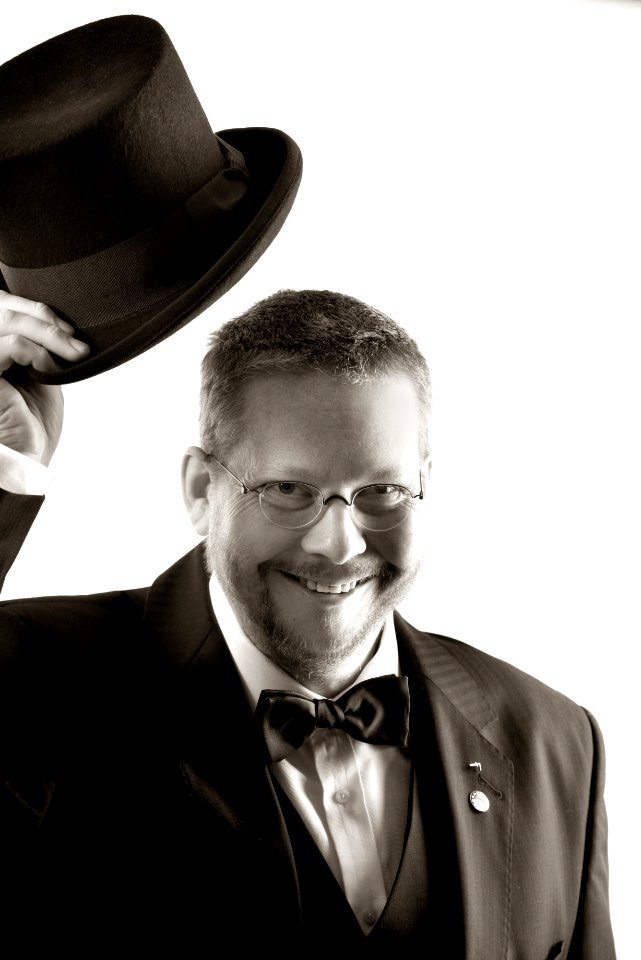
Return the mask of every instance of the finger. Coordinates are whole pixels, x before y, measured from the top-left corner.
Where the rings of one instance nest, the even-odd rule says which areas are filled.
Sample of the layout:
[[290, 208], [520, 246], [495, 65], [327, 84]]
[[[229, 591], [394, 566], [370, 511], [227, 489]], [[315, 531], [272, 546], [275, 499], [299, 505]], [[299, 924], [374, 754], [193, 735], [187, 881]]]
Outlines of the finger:
[[36, 370], [48, 373], [59, 372], [61, 368], [55, 361], [45, 347], [25, 337], [14, 336], [0, 338], [0, 374], [9, 369], [14, 363], [23, 366], [31, 366]]
[[13, 308], [5, 301], [0, 306], [0, 338], [9, 338], [13, 336], [25, 337], [49, 351], [68, 360], [77, 360], [89, 353], [89, 346], [72, 336], [73, 328], [59, 318], [45, 305], [39, 305], [29, 301], [29, 307], [32, 312], [27, 313]]
[[32, 300], [0, 290], [0, 318], [4, 309], [34, 316], [47, 322], [57, 325], [63, 330], [71, 334], [73, 333], [74, 329], [72, 325], [58, 316], [54, 310], [46, 304]]

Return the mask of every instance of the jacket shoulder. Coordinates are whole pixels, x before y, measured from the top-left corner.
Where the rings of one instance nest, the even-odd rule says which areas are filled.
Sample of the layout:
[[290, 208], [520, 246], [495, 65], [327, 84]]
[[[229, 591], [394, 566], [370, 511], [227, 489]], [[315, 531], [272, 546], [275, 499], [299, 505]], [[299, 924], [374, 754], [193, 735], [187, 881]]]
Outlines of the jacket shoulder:
[[[430, 675], [430, 661], [436, 651], [438, 658], [450, 664], [450, 670], [460, 678], [464, 676], [474, 684], [496, 715], [518, 727], [530, 730], [547, 728], [551, 733], [558, 732], [558, 723], [571, 723], [582, 736], [592, 737], [595, 722], [588, 710], [565, 694], [511, 663], [470, 644], [449, 636], [418, 630], [399, 617], [396, 624], [400, 632], [419, 655]], [[445, 676], [449, 668], [441, 667]]]
[[137, 588], [128, 590], [82, 595], [47, 596], [0, 601], [0, 668], [18, 657], [23, 663], [29, 659], [46, 661], [52, 656], [60, 663], [61, 658], [82, 656], [83, 652], [95, 651], [105, 644], [111, 649], [119, 647], [138, 629], [142, 621], [148, 588]]

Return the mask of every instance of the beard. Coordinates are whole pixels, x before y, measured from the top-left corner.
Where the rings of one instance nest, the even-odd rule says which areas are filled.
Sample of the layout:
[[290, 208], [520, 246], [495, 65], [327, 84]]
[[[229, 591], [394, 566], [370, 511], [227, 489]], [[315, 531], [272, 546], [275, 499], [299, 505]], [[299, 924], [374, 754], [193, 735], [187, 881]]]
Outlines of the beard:
[[[247, 576], [237, 558], [227, 555], [221, 560], [221, 555], [214, 547], [214, 537], [207, 537], [206, 550], [208, 573], [215, 572], [247, 637], [260, 651], [301, 684], [313, 690], [331, 682], [343, 672], [346, 664], [359, 662], [362, 667], [372, 654], [387, 616], [407, 595], [419, 572], [420, 562], [404, 571], [389, 563], [368, 563], [363, 559], [340, 572], [342, 581], [370, 579], [374, 581], [375, 591], [369, 590], [366, 607], [348, 623], [342, 611], [330, 607], [318, 611], [312, 630], [303, 631], [287, 621], [272, 595], [268, 579], [268, 574], [283, 575], [272, 562], [259, 563], [251, 577]], [[309, 565], [301, 575], [310, 580], [322, 579], [322, 574]]]

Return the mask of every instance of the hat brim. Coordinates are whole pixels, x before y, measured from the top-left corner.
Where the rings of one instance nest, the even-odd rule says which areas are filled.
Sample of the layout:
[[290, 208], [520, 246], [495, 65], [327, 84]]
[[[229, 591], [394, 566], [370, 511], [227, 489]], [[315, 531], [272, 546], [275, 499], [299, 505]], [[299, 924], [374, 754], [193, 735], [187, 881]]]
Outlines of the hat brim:
[[64, 369], [54, 372], [44, 372], [29, 368], [29, 376], [38, 382], [52, 384], [69, 384], [103, 373], [137, 356], [172, 334], [202, 312], [236, 284], [260, 257], [278, 233], [292, 207], [302, 175], [302, 157], [299, 147], [287, 134], [274, 128], [259, 127], [224, 130], [217, 133], [220, 138], [241, 151], [252, 178], [253, 199], [246, 218], [239, 223], [237, 235], [213, 264], [206, 267], [199, 277], [170, 299], [145, 311], [104, 326], [92, 326], [84, 338], [82, 326], [77, 327], [78, 338], [90, 340], [92, 352], [86, 359], [70, 364], [57, 360]]

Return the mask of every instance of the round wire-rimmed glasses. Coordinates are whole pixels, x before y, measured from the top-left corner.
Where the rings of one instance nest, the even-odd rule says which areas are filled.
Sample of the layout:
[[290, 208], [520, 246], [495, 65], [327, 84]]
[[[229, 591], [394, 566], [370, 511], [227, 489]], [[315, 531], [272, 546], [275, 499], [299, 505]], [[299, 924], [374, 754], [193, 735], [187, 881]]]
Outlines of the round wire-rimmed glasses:
[[414, 494], [402, 485], [387, 483], [370, 484], [356, 490], [349, 501], [337, 493], [325, 498], [321, 490], [311, 484], [300, 481], [275, 481], [262, 484], [256, 488], [250, 488], [224, 464], [209, 453], [207, 457], [223, 468], [242, 488], [244, 494], [257, 493], [262, 513], [269, 522], [282, 528], [296, 530], [312, 525], [321, 514], [323, 507], [333, 499], [340, 499], [344, 501], [354, 520], [358, 525], [370, 531], [381, 532], [389, 531], [400, 525], [413, 510], [414, 500], [423, 499], [422, 478], [420, 476], [420, 493]]

